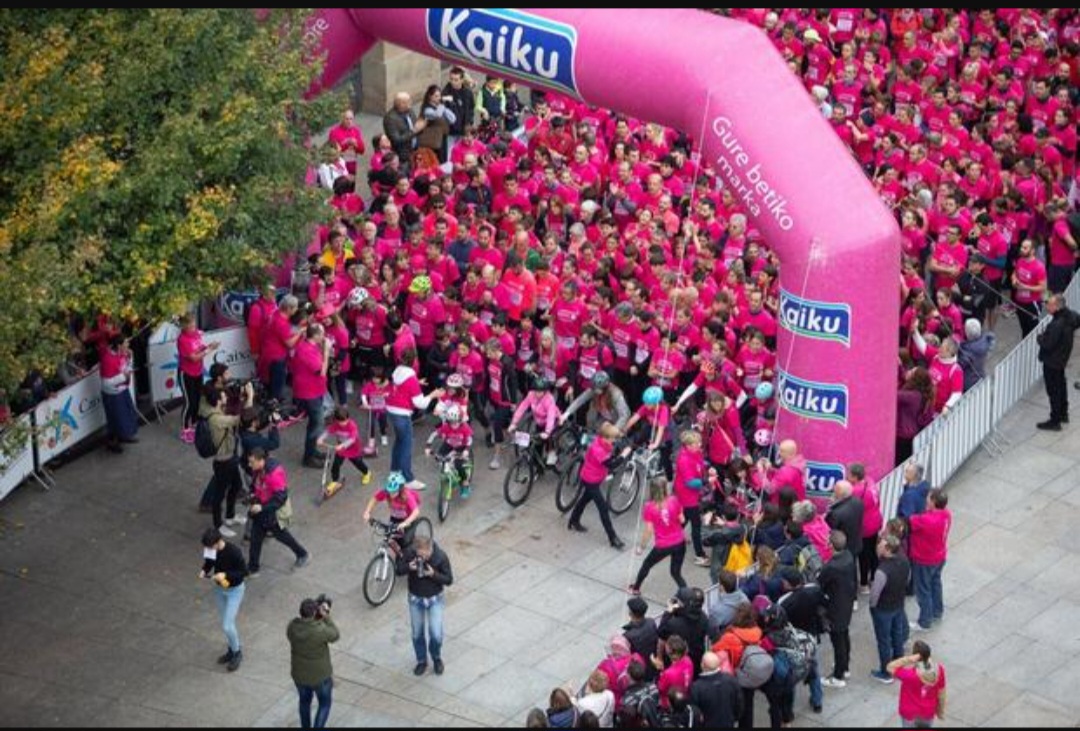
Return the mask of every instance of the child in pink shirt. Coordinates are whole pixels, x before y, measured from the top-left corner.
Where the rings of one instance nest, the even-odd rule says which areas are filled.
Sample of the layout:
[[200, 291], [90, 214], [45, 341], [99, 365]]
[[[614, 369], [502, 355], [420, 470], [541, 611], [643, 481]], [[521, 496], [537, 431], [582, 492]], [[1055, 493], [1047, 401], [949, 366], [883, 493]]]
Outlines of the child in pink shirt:
[[541, 430], [540, 439], [546, 443], [545, 451], [547, 464], [554, 465], [557, 460], [557, 455], [554, 449], [554, 445], [549, 441], [559, 420], [561, 413], [553, 395], [554, 383], [542, 376], [533, 376], [532, 381], [532, 386], [528, 394], [517, 407], [513, 414], [509, 428], [510, 433], [516, 432], [518, 426], [527, 413], [531, 413], [534, 424]]
[[376, 455], [375, 440], [376, 423], [380, 433], [382, 446], [387, 446], [388, 421], [386, 407], [391, 388], [389, 381], [382, 366], [373, 366], [372, 371], [372, 379], [363, 385], [360, 392], [360, 406], [369, 412], [366, 452], [370, 455]]
[[[349, 460], [362, 474], [362, 484], [367, 485], [372, 481], [372, 472], [361, 456], [361, 442], [356, 422], [351, 418], [346, 407], [339, 406], [334, 409], [334, 419], [317, 441], [319, 447], [333, 451], [333, 460], [331, 468], [331, 484], [327, 486], [328, 494], [333, 492], [341, 480], [341, 468], [344, 461]], [[336, 440], [336, 444], [330, 447], [330, 439]]]

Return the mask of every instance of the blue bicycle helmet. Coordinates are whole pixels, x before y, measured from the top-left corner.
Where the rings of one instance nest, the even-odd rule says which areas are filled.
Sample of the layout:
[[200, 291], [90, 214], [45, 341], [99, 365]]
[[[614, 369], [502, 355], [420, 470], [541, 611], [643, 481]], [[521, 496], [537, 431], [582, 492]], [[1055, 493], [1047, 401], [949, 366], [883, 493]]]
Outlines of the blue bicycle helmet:
[[772, 398], [774, 391], [773, 383], [765, 381], [758, 384], [755, 390], [755, 398], [759, 401], [767, 401]]
[[397, 495], [406, 484], [406, 480], [402, 472], [395, 471], [388, 474], [384, 488], [387, 493], [391, 495]]
[[651, 386], [645, 390], [642, 399], [644, 404], [648, 406], [657, 406], [663, 399], [663, 392], [661, 388], [657, 386]]

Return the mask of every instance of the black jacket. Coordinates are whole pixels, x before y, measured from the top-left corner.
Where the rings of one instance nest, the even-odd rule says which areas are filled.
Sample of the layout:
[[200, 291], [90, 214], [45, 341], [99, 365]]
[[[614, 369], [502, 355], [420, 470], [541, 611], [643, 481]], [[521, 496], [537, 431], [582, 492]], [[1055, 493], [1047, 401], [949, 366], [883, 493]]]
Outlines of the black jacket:
[[1065, 369], [1072, 352], [1074, 331], [1080, 327], [1080, 315], [1064, 307], [1054, 314], [1051, 321], [1043, 333], [1036, 337], [1039, 347], [1038, 359], [1048, 368]]
[[847, 550], [854, 555], [858, 555], [862, 550], [862, 526], [865, 507], [861, 499], [854, 496], [850, 496], [832, 504], [825, 517], [826, 523], [835, 530], [839, 530], [845, 534], [847, 541]]
[[231, 589], [241, 585], [248, 573], [247, 565], [242, 549], [226, 540], [224, 549], [218, 552], [215, 559], [204, 559], [203, 572], [212, 575], [218, 573], [224, 573]]
[[822, 619], [824, 608], [824, 595], [820, 586], [816, 583], [808, 583], [781, 597], [778, 602], [784, 609], [791, 624], [798, 629], [808, 632], [816, 638], [820, 637], [824, 630]]
[[384, 132], [389, 139], [394, 151], [401, 160], [403, 167], [408, 165], [411, 159], [411, 153], [415, 146], [415, 139], [417, 135], [413, 128], [416, 121], [416, 115], [410, 110], [404, 114], [392, 108], [384, 115], [383, 122]]
[[649, 659], [656, 653], [659, 637], [656, 622], [650, 618], [646, 618], [639, 623], [630, 622], [623, 626], [623, 635], [630, 644], [632, 653], [636, 653], [642, 657], [645, 662], [646, 678], [652, 681], [658, 674]]
[[708, 620], [701, 607], [684, 600], [684, 605], [673, 613], [665, 612], [661, 617], [658, 628], [659, 638], [666, 640], [673, 635], [678, 635], [686, 641], [688, 648], [688, 656], [692, 659], [695, 674], [699, 671], [708, 633]]
[[[450, 562], [446, 553], [434, 542], [431, 557], [425, 562], [419, 559], [414, 547], [410, 546], [404, 553], [404, 565], [408, 571], [408, 590], [411, 595], [424, 598], [432, 597], [441, 593], [445, 587], [453, 584], [453, 576]], [[420, 576], [420, 570], [425, 566], [430, 566], [434, 573], [429, 576]], [[415, 559], [417, 562], [416, 566], [412, 565]]]
[[698, 677], [692, 684], [690, 690], [690, 702], [702, 712], [702, 725], [706, 728], [734, 728], [742, 710], [742, 690], [733, 675], [718, 672]]
[[818, 577], [818, 582], [825, 596], [825, 611], [828, 622], [833, 630], [843, 630], [849, 628], [853, 612], [853, 604], [857, 597], [857, 585], [854, 556], [846, 551], [836, 552], [823, 567]]
[[442, 101], [454, 114], [456, 118], [454, 123], [450, 125], [450, 133], [457, 136], [461, 136], [465, 127], [473, 125], [475, 114], [475, 96], [474, 91], [462, 85], [461, 89], [454, 89], [448, 82], [444, 87], [442, 93]]

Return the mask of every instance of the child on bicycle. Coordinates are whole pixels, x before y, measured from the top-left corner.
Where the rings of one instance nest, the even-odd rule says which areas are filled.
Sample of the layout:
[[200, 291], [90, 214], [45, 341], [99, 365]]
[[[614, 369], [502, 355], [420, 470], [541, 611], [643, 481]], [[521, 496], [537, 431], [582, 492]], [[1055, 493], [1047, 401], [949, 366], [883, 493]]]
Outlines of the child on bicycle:
[[360, 405], [369, 412], [366, 453], [370, 455], [376, 455], [375, 442], [375, 432], [377, 423], [381, 439], [381, 446], [387, 446], [388, 419], [386, 407], [391, 388], [389, 380], [386, 375], [383, 366], [372, 366], [372, 379], [363, 385], [360, 392]]
[[456, 404], [450, 404], [442, 414], [443, 422], [429, 437], [425, 451], [429, 457], [432, 453], [430, 446], [436, 438], [441, 439], [442, 443], [437, 451], [440, 457], [451, 457], [461, 483], [461, 498], [469, 498], [471, 489], [471, 479], [473, 468], [471, 452], [474, 431], [464, 418], [462, 408]]
[[462, 422], [469, 423], [469, 393], [465, 386], [465, 380], [460, 374], [454, 373], [447, 376], [444, 393], [434, 406], [434, 414], [445, 422], [447, 410], [453, 406], [459, 409]]
[[550, 438], [559, 422], [560, 410], [553, 395], [554, 383], [542, 375], [532, 375], [530, 391], [517, 407], [511, 419], [509, 430], [513, 434], [527, 413], [531, 413], [533, 422], [541, 432], [539, 436], [544, 445], [547, 465], [556, 465], [557, 454]]
[[394, 471], [388, 475], [383, 489], [376, 491], [369, 500], [363, 514], [364, 523], [371, 522], [372, 512], [379, 502], [386, 502], [390, 512], [390, 523], [395, 529], [396, 538], [391, 541], [391, 545], [398, 554], [411, 544], [416, 522], [420, 517], [421, 498], [418, 493], [405, 487], [406, 479], [400, 471]]
[[[669, 481], [674, 479], [673, 454], [673, 439], [671, 429], [671, 409], [664, 401], [664, 391], [658, 386], [649, 386], [642, 395], [642, 405], [630, 418], [626, 425], [626, 432], [637, 447], [648, 440], [649, 451], [660, 450], [660, 463]], [[640, 423], [643, 427], [635, 433], [631, 433]]]
[[322, 449], [330, 449], [329, 439], [334, 438], [338, 441], [333, 447], [333, 459], [331, 469], [331, 482], [326, 486], [327, 494], [332, 495], [342, 486], [341, 477], [341, 468], [344, 461], [348, 460], [362, 473], [361, 484], [366, 485], [372, 481], [372, 472], [361, 456], [361, 443], [357, 423], [350, 417], [347, 407], [337, 406], [333, 413], [333, 420], [316, 442]]

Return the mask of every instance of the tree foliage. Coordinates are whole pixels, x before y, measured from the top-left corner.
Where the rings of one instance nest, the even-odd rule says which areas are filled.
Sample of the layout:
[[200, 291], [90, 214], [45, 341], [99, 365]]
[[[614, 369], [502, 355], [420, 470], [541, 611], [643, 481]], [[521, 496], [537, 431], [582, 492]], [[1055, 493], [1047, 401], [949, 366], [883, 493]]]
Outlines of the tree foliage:
[[288, 251], [307, 240], [311, 224], [328, 216], [323, 197], [304, 186], [308, 133], [325, 126], [340, 107], [333, 94], [307, 100], [303, 97], [321, 66], [304, 42], [303, 10], [274, 11], [260, 20], [249, 10], [70, 10], [2, 9], [0, 17], [0, 289], [7, 299], [0, 311], [0, 387], [18, 382], [29, 369], [49, 370], [70, 351], [67, 323], [72, 314], [105, 313], [152, 323], [183, 311], [189, 302], [254, 283]]

